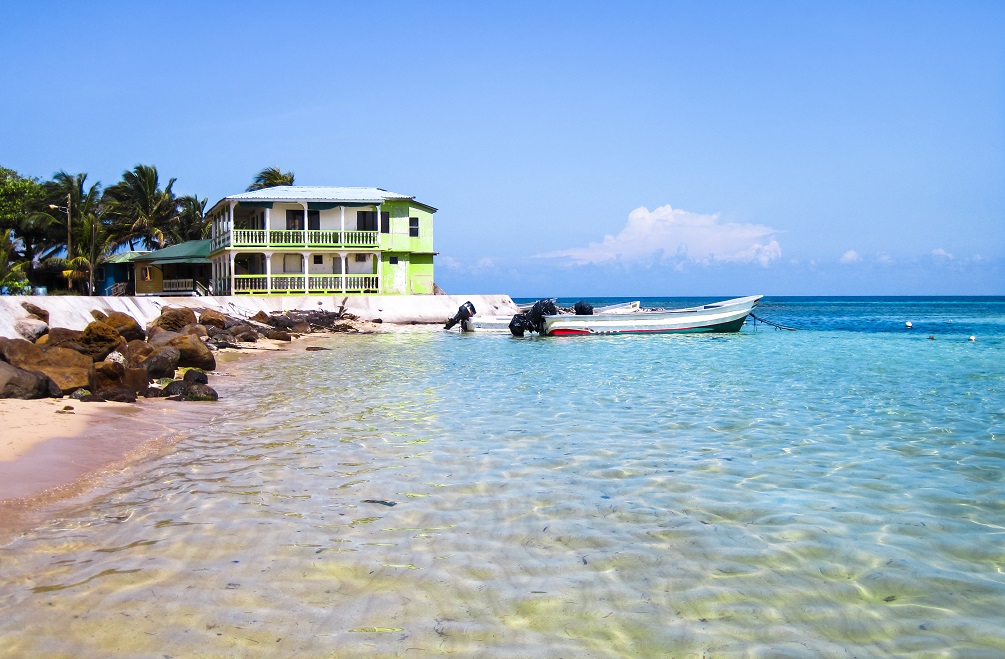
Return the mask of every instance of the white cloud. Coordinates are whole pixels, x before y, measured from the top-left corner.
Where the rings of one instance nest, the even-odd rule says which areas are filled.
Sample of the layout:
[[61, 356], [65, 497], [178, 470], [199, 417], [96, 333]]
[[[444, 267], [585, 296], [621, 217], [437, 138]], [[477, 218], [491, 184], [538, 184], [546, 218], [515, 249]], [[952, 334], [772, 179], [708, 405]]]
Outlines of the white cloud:
[[931, 256], [937, 260], [942, 261], [952, 261], [955, 259], [954, 255], [948, 252], [944, 248], [939, 248], [931, 251]]
[[861, 256], [854, 250], [848, 250], [839, 259], [840, 263], [845, 264], [852, 264], [861, 261]]
[[879, 253], [876, 257], [877, 262], [884, 265], [891, 265], [895, 263], [895, 260], [889, 255], [885, 253]]
[[457, 259], [447, 255], [443, 255], [436, 259], [436, 263], [438, 266], [442, 266], [452, 270], [461, 269], [461, 263]]
[[675, 262], [679, 268], [687, 261], [707, 264], [714, 262], [758, 263], [764, 266], [781, 257], [781, 248], [774, 236], [777, 230], [767, 226], [756, 224], [720, 223], [718, 214], [703, 214], [672, 208], [669, 204], [650, 211], [644, 206], [630, 212], [626, 225], [616, 236], [606, 235], [601, 242], [537, 255], [543, 257], [568, 259], [577, 264], [594, 264], [619, 260], [636, 261], [656, 257]]
[[496, 268], [496, 263], [494, 259], [490, 257], [481, 257], [475, 264], [475, 268], [479, 269]]

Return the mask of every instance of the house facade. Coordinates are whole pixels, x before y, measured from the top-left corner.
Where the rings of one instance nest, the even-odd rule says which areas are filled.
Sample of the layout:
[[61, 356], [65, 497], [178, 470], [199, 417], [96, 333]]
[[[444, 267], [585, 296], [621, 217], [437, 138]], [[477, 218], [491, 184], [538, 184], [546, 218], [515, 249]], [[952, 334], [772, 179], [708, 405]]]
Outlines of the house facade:
[[356, 294], [433, 294], [433, 217], [437, 209], [417, 201], [412, 197], [377, 188], [359, 187], [279, 186], [228, 196], [216, 203], [207, 213], [212, 223], [210, 262], [212, 287], [215, 294], [299, 295]]
[[158, 250], [141, 253], [133, 252], [127, 259], [132, 267], [132, 294], [138, 296], [182, 296], [205, 295], [210, 293], [211, 262], [209, 256], [212, 242], [207, 239], [184, 242]]

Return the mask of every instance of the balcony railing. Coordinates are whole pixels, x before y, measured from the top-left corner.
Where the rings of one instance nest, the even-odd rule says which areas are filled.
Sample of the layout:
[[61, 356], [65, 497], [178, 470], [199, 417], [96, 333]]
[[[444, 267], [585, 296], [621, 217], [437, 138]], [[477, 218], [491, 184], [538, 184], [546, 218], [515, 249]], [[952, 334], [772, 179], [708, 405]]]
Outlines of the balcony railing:
[[162, 290], [165, 292], [187, 292], [194, 291], [194, 280], [190, 278], [186, 279], [165, 279], [162, 283]]
[[379, 293], [379, 279], [377, 275], [307, 275], [297, 274], [284, 274], [271, 276], [271, 285], [266, 275], [235, 275], [233, 294], [306, 294], [359, 293]]
[[354, 248], [364, 247], [373, 248], [379, 246], [379, 233], [374, 231], [304, 230], [236, 229], [213, 237], [212, 250], [229, 247], [284, 248], [308, 248], [312, 247], [335, 248], [341, 247]]

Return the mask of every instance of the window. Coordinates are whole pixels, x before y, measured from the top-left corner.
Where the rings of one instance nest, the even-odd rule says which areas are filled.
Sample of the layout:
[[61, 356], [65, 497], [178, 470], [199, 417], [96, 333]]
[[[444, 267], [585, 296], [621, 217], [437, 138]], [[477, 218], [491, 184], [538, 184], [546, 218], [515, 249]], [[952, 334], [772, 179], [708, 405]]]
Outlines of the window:
[[398, 257], [396, 256], [392, 256], [390, 257], [389, 258], [389, 264], [394, 265], [398, 264]]
[[304, 210], [286, 210], [286, 230], [304, 230]]
[[143, 281], [151, 281], [152, 275], [152, 266], [144, 266], [141, 270], [141, 277]]
[[323, 255], [314, 255], [313, 258], [313, 263], [316, 265], [323, 265]]
[[308, 230], [315, 231], [320, 230], [320, 211], [314, 210], [309, 210], [307, 215], [308, 223]]
[[368, 254], [355, 254], [354, 257], [355, 262], [367, 262], [368, 258]]
[[283, 273], [302, 273], [302, 261], [300, 255], [296, 254], [285, 254], [283, 257]]
[[415, 217], [409, 217], [409, 237], [419, 237], [419, 218]]
[[374, 211], [357, 211], [357, 225], [356, 230], [361, 231], [377, 231], [377, 213]]
[[380, 213], [380, 232], [384, 234], [390, 234], [390, 213], [385, 211]]

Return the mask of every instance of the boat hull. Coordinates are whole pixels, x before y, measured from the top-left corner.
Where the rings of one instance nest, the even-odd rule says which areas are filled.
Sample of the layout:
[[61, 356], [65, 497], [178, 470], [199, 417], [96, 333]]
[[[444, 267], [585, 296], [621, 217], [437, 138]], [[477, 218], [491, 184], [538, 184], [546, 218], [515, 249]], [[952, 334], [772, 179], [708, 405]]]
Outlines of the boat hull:
[[750, 296], [692, 308], [657, 312], [645, 311], [629, 314], [603, 314], [588, 316], [560, 315], [545, 317], [544, 336], [574, 336], [640, 334], [709, 333], [725, 333], [738, 332], [762, 296]]

